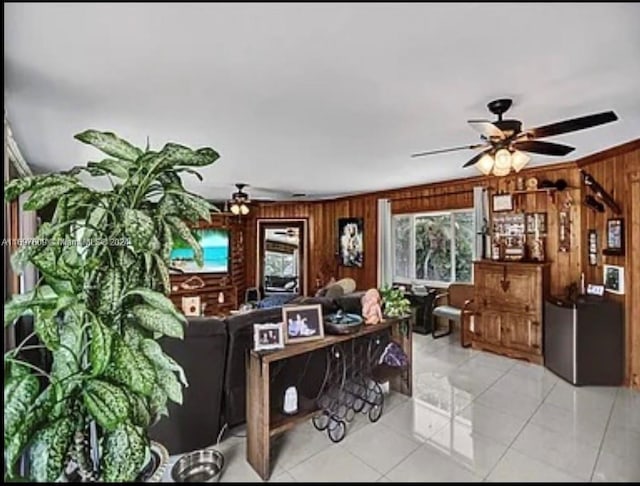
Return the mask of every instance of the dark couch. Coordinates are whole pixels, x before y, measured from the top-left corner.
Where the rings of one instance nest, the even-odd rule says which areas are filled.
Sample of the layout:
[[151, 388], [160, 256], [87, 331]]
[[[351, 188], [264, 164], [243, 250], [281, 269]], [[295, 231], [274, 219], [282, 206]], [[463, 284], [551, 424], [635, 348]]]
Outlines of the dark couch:
[[169, 416], [162, 419], [148, 431], [151, 438], [166, 446], [170, 454], [190, 451], [210, 446], [216, 442], [217, 435], [223, 424], [222, 419], [223, 393], [228, 343], [227, 322], [214, 318], [189, 318], [185, 331], [184, 340], [169, 338], [162, 338], [160, 343], [166, 353], [177, 361], [183, 367], [190, 386], [183, 389], [183, 404], [180, 406], [172, 402], [168, 405]]
[[[244, 423], [246, 415], [246, 359], [248, 351], [253, 348], [253, 325], [259, 323], [280, 322], [282, 318], [282, 307], [266, 309], [258, 309], [247, 313], [234, 315], [222, 320], [210, 317], [189, 318], [184, 340], [164, 339], [162, 345], [166, 352], [182, 365], [189, 381], [189, 386], [184, 391], [184, 401], [182, 407], [172, 403], [169, 407], [169, 417], [165, 417], [150, 429], [150, 437], [166, 446], [171, 454], [191, 451], [215, 444], [218, 435], [225, 422], [231, 427]], [[280, 408], [284, 390], [292, 384], [297, 387], [301, 395], [312, 397], [316, 395], [324, 377], [326, 354], [320, 352], [294, 357], [277, 375], [271, 385], [272, 407]], [[346, 312], [361, 313], [360, 303], [361, 293], [354, 293], [336, 299], [301, 297], [294, 302], [299, 305], [321, 304], [325, 315], [341, 308]]]

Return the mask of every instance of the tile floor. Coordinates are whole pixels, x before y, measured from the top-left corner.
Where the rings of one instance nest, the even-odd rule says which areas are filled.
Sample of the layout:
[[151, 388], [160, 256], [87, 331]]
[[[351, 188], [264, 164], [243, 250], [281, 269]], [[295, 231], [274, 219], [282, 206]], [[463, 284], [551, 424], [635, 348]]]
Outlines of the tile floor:
[[[303, 424], [273, 441], [271, 482], [350, 482], [535, 481], [640, 481], [640, 393], [621, 388], [605, 387], [573, 387], [542, 367], [483, 352], [460, 348], [456, 335], [434, 340], [429, 336], [414, 334], [414, 397], [410, 399], [393, 393], [386, 396], [383, 417], [375, 424], [360, 413], [349, 426], [346, 438], [338, 444], [332, 444], [325, 433], [317, 432], [310, 423]], [[247, 461], [244, 438], [229, 436], [219, 445], [227, 460], [221, 482], [260, 481]], [[165, 480], [169, 478], [171, 463], [165, 473]]]

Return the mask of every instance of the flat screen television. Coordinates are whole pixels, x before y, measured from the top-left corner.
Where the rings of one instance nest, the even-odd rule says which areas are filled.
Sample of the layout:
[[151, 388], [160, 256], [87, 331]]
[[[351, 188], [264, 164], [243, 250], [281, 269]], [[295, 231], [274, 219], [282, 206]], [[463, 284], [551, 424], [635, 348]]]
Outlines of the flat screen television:
[[169, 266], [187, 273], [228, 273], [229, 269], [229, 234], [228, 230], [220, 229], [197, 229], [192, 230], [193, 235], [199, 242], [202, 247], [204, 264], [201, 268], [194, 260], [194, 251], [182, 238], [174, 237], [174, 242], [170, 257], [171, 262]]

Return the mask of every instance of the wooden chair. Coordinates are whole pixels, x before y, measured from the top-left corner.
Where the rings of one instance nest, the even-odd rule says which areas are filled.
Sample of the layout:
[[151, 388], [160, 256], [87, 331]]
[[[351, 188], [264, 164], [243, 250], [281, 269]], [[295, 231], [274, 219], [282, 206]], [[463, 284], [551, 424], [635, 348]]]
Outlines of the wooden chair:
[[436, 318], [439, 317], [447, 321], [448, 326], [445, 332], [438, 333], [435, 319], [433, 325], [432, 335], [434, 339], [440, 338], [451, 334], [454, 322], [460, 324], [461, 336], [461, 344], [465, 347], [470, 345], [470, 340], [469, 320], [473, 312], [471, 307], [473, 302], [474, 286], [471, 284], [465, 284], [455, 283], [449, 285], [447, 291], [436, 296], [433, 303], [432, 317]]

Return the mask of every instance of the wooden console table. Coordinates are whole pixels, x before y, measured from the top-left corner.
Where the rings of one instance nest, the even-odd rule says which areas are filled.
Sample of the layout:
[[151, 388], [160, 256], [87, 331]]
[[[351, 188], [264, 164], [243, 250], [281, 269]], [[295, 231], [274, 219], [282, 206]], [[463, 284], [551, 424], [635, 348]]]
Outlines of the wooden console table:
[[275, 362], [328, 347], [391, 328], [391, 339], [401, 345], [408, 358], [409, 366], [400, 373], [389, 378], [390, 389], [408, 396], [412, 396], [412, 341], [411, 318], [389, 318], [380, 324], [366, 326], [356, 333], [349, 335], [330, 335], [321, 340], [289, 345], [280, 350], [269, 352], [261, 352], [251, 351], [248, 356], [247, 371], [247, 460], [262, 479], [267, 480], [270, 475], [270, 439], [313, 417], [319, 410], [314, 400], [299, 400], [299, 411], [296, 415], [288, 416], [270, 409], [270, 365]]

